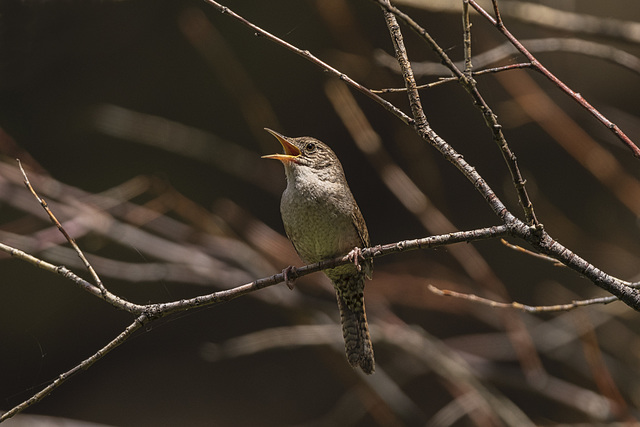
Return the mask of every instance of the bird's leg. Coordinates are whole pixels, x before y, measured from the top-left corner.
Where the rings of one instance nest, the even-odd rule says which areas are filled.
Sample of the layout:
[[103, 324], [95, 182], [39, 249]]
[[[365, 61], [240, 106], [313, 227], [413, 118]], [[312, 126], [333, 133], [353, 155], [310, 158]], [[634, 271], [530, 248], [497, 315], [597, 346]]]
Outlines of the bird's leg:
[[295, 276], [296, 270], [297, 269], [293, 266], [291, 265], [282, 270], [282, 273], [284, 277], [284, 281], [287, 286], [290, 290], [293, 290], [295, 285], [295, 279], [291, 279], [290, 280], [289, 275], [293, 273]]
[[347, 254], [348, 259], [354, 264], [358, 272], [362, 270], [362, 266], [360, 264], [360, 259], [363, 259], [361, 249], [358, 247], [354, 247], [354, 249]]

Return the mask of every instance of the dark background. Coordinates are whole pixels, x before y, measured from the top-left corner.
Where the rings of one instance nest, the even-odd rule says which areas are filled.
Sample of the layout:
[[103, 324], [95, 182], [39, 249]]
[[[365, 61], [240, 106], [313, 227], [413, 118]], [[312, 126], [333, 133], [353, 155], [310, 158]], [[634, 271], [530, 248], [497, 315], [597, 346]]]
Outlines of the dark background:
[[[218, 216], [229, 199], [251, 215], [282, 234], [278, 205], [285, 178], [277, 162], [258, 161], [259, 156], [279, 151], [278, 143], [259, 128], [269, 127], [291, 136], [312, 135], [328, 143], [338, 154], [367, 223], [374, 245], [430, 235], [384, 184], [377, 170], [356, 146], [325, 95], [324, 86], [333, 77], [201, 2], [152, 0], [112, 2], [42, 1], [2, 1], [0, 13], [0, 120], [3, 161], [12, 166], [18, 156], [28, 168], [90, 193], [102, 192], [140, 175], [153, 180], [162, 190], [169, 188]], [[249, 297], [159, 321], [26, 412], [117, 425], [253, 425], [334, 424], [343, 407], [384, 404], [339, 353], [328, 346], [296, 346], [209, 361], [206, 350], [214, 343], [275, 327], [311, 323], [304, 315], [308, 305], [337, 320], [330, 289], [322, 278], [299, 280], [300, 306], [283, 306], [261, 297]], [[479, 89], [497, 114], [526, 178], [539, 218], [553, 236], [603, 270], [626, 280], [638, 280], [638, 212], [611, 191], [622, 186], [621, 175], [599, 180], [515, 103], [499, 78], [479, 77]], [[427, 283], [492, 297], [461, 271], [446, 249], [394, 255], [376, 261], [374, 280], [367, 287], [371, 324], [407, 324], [422, 328], [474, 361], [474, 352], [493, 363], [473, 365], [479, 378], [506, 395], [536, 423], [593, 422], [589, 415], [524, 383], [522, 369], [515, 355], [491, 358], [491, 335], [507, 336], [500, 311], [466, 302], [450, 301], [426, 292]], [[5, 256], [0, 262], [0, 408], [9, 409], [103, 346], [133, 320], [56, 276]], [[308, 50], [368, 87], [401, 87], [401, 78], [375, 61], [377, 51], [393, 52], [380, 8], [368, 1], [302, 1], [246, 2], [229, 0], [223, 3], [247, 19], [300, 48]], [[553, 353], [537, 345], [544, 369], [552, 376], [596, 395], [608, 395], [602, 382], [590, 372], [571, 368], [584, 363], [580, 325], [591, 324], [614, 380], [638, 378], [638, 315], [617, 302], [609, 306], [583, 308], [580, 314], [518, 316], [532, 334], [562, 330], [557, 323], [569, 324], [576, 337]], [[498, 224], [485, 203], [460, 173], [376, 103], [356, 92], [354, 96], [393, 158], [455, 226], [462, 230]], [[519, 214], [508, 172], [480, 116], [461, 87], [450, 84], [422, 92], [424, 109], [433, 128], [472, 163], [510, 208]], [[638, 74], [601, 60], [567, 52], [537, 54], [547, 67], [625, 130], [631, 139], [640, 142]], [[604, 295], [598, 288], [569, 272], [515, 252], [494, 241], [474, 244], [509, 291], [507, 298], [536, 306]], [[153, 116], [205, 132], [249, 153], [251, 164], [240, 163], [233, 173], [217, 166], [235, 158], [213, 147], [209, 158], [194, 158], [104, 131], [100, 124], [111, 106]], [[456, 395], [427, 365], [408, 369], [397, 348], [383, 340], [375, 344], [379, 374], [392, 376], [418, 410], [386, 417], [375, 411], [340, 424], [379, 425], [424, 424]], [[534, 71], [513, 71], [527, 75], [618, 162], [615, 169], [638, 182], [638, 162], [608, 130]], [[110, 290], [138, 303], [169, 301], [210, 292], [216, 287], [170, 281], [136, 283], [107, 277], [102, 277]], [[454, 60], [462, 59], [461, 15], [404, 8], [429, 31]], [[637, 43], [602, 35], [589, 36], [535, 26], [505, 17], [506, 24], [518, 38], [579, 37], [640, 54]], [[572, 11], [639, 22], [640, 12], [633, 1], [582, 1]], [[141, 263], [151, 259], [134, 248], [111, 243], [108, 235], [79, 238], [79, 245], [103, 256]], [[640, 396], [634, 387], [619, 383], [622, 403], [598, 422], [635, 418]], [[473, 16], [474, 52], [479, 53], [504, 42], [500, 35], [477, 15]], [[4, 199], [0, 204], [0, 227], [18, 233], [24, 212]], [[412, 61], [438, 61], [429, 48], [405, 27], [406, 41]], [[205, 18], [220, 36], [216, 44], [189, 36], [194, 21]], [[389, 94], [385, 97], [408, 113], [404, 94]], [[243, 223], [228, 226], [227, 235], [242, 240]], [[263, 272], [265, 277], [298, 260], [294, 257]], [[174, 151], [188, 150], [189, 140], [171, 140]], [[279, 287], [261, 293], [294, 298]], [[436, 79], [419, 76], [420, 83]], [[154, 199], [143, 195], [136, 203]], [[36, 228], [50, 227], [42, 220]], [[463, 417], [458, 426], [472, 422]]]

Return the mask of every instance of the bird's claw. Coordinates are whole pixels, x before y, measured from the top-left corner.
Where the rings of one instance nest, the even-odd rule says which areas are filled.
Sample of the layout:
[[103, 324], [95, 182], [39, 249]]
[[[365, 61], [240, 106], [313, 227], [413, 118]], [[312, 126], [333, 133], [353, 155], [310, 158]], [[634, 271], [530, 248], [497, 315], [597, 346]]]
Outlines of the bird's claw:
[[293, 279], [289, 278], [289, 275], [296, 272], [296, 268], [293, 266], [289, 266], [282, 270], [282, 273], [284, 277], [284, 281], [287, 286], [290, 290], [293, 290], [295, 285], [295, 279]]
[[357, 271], [359, 272], [363, 269], [360, 263], [360, 259], [363, 259], [361, 250], [359, 247], [355, 247], [354, 249], [347, 254], [348, 259], [355, 265]]

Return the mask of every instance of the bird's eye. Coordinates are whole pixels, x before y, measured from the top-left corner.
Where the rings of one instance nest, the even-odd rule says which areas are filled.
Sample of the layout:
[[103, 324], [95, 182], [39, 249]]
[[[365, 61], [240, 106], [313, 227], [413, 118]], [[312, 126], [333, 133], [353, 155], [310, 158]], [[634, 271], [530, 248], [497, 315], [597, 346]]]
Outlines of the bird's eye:
[[305, 145], [305, 151], [309, 153], [313, 153], [316, 149], [316, 144], [311, 142], [310, 142]]

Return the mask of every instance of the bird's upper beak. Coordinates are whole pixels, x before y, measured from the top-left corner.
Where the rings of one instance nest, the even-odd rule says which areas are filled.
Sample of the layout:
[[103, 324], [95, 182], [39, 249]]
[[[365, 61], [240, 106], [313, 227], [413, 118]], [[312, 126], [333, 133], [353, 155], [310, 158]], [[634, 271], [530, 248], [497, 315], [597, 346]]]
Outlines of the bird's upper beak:
[[288, 141], [286, 137], [270, 129], [266, 128], [264, 129], [272, 134], [280, 143], [284, 150], [284, 154], [275, 154], [262, 156], [262, 158], [269, 159], [276, 159], [285, 162], [294, 161], [299, 155], [300, 157], [301, 151], [297, 147]]

